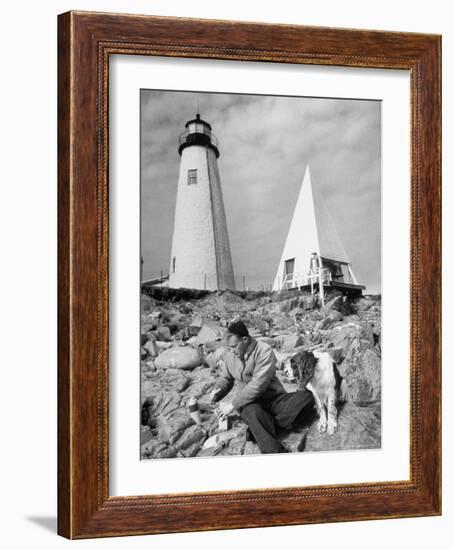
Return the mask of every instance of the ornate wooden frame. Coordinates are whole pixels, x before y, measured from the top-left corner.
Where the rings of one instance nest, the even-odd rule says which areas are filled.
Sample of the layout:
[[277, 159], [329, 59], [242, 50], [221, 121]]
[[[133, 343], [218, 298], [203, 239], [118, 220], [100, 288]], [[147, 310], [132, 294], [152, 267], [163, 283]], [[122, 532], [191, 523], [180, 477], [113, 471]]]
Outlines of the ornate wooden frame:
[[[69, 12], [58, 17], [58, 118], [58, 246], [59, 262], [58, 285], [59, 300], [58, 391], [58, 533], [69, 538], [79, 538], [252, 527], [432, 515], [441, 514], [441, 124], [441, 37], [436, 35], [165, 17]], [[410, 70], [411, 92], [411, 315], [410, 356], [411, 374], [410, 481], [216, 492], [111, 497], [108, 488], [108, 387], [109, 383], [108, 338], [108, 64], [110, 54], [131, 54], [385, 68]]]

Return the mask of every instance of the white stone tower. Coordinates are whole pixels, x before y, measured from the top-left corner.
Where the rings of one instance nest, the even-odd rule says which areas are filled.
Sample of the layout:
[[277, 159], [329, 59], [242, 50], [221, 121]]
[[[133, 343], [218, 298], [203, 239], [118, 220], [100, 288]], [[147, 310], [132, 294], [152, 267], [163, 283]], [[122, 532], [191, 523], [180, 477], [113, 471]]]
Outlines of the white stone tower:
[[296, 205], [273, 285], [273, 290], [280, 290], [296, 288], [304, 288], [313, 290], [316, 286], [322, 295], [324, 287], [334, 287], [350, 293], [360, 293], [365, 287], [359, 284], [353, 272], [350, 262], [318, 186], [312, 184], [308, 164], [306, 170]]
[[195, 119], [189, 120], [185, 125], [186, 130], [180, 135], [178, 152], [181, 156], [169, 273], [169, 286], [175, 288], [180, 287], [212, 290], [235, 289], [235, 283], [219, 171], [217, 161], [219, 154], [218, 143], [210, 125], [197, 114]]

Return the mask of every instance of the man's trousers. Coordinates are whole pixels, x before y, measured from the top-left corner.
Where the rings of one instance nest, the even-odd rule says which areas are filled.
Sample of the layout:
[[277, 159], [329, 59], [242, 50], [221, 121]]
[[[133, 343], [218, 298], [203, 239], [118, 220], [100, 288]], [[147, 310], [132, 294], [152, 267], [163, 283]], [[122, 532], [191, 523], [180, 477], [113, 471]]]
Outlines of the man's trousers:
[[247, 424], [262, 454], [263, 453], [278, 453], [282, 451], [282, 446], [276, 437], [276, 431], [277, 427], [288, 429], [294, 423], [302, 421], [304, 416], [312, 410], [314, 403], [314, 399], [312, 393], [308, 390], [303, 389], [293, 392], [279, 394], [271, 400], [257, 400], [244, 406], [240, 412], [240, 416]]

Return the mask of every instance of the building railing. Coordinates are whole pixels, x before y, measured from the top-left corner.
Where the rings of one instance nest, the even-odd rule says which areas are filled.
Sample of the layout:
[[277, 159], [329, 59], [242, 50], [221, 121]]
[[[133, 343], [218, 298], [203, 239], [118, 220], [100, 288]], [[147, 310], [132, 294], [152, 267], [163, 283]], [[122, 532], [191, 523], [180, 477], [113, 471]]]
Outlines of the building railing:
[[281, 287], [281, 289], [287, 290], [304, 286], [310, 286], [321, 282], [321, 284], [330, 284], [332, 281], [332, 274], [330, 270], [326, 268], [321, 268], [318, 272], [302, 273], [297, 273], [287, 274], [284, 278]]

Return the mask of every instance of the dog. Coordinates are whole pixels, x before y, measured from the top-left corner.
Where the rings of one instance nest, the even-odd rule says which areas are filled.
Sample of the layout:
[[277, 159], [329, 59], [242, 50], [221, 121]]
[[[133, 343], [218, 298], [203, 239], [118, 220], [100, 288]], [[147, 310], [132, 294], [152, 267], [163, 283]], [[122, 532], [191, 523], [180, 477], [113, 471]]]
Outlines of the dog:
[[320, 433], [326, 432], [332, 436], [337, 430], [338, 409], [337, 408], [338, 403], [346, 399], [346, 386], [331, 355], [328, 352], [317, 350], [312, 351], [302, 351], [293, 356], [290, 361], [290, 367], [293, 378], [299, 380], [299, 388], [305, 388], [312, 392], [314, 399], [317, 412], [319, 417], [317, 426]]

